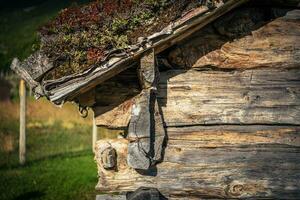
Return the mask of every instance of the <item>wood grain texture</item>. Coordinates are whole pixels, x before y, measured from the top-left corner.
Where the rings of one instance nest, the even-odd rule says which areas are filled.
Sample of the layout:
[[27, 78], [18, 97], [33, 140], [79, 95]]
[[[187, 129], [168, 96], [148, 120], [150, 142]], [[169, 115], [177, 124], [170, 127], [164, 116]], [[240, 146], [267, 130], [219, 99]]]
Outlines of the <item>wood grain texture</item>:
[[161, 81], [158, 88], [158, 102], [162, 109], [164, 119], [167, 126], [173, 126], [224, 124], [300, 124], [300, 70], [278, 70], [262, 69], [260, 70], [230, 71], [201, 71], [191, 70], [187, 71], [179, 70], [174, 70], [161, 73]]
[[[263, 68], [243, 71], [227, 71], [213, 70], [199, 71], [194, 69], [188, 70], [173, 70], [161, 72], [157, 96], [159, 105], [162, 109], [162, 114], [167, 126], [172, 126], [224, 124], [300, 124], [300, 71], [296, 69], [274, 69]], [[111, 99], [111, 105], [107, 107], [103, 106], [98, 106], [97, 117], [98, 125], [122, 127], [127, 127], [127, 122], [118, 125], [119, 122], [111, 123], [111, 120], [106, 120], [106, 115], [101, 115], [106, 108], [106, 112], [114, 108], [114, 103], [118, 97], [124, 99], [129, 97], [133, 98], [135, 94], [128, 94], [133, 90], [139, 91], [137, 87], [133, 84], [127, 88], [125, 85], [120, 84], [114, 87], [114, 91], [123, 91], [124, 97], [114, 92], [103, 90], [97, 93], [98, 96], [103, 96], [102, 101], [106, 98]], [[130, 115], [130, 110], [122, 110], [122, 115], [120, 115], [113, 110], [109, 118], [117, 120]]]
[[[296, 9], [287, 13], [284, 17], [277, 18], [276, 20], [270, 22], [257, 30], [254, 31], [249, 35], [224, 44], [220, 48], [210, 52], [197, 60], [193, 67], [197, 67], [214, 66], [220, 68], [241, 68], [245, 69], [250, 68], [264, 67], [283, 68], [299, 68], [300, 64], [300, 10]], [[226, 24], [230, 23], [230, 18], [227, 20], [220, 20], [221, 23]], [[221, 30], [226, 31], [226, 27], [218, 26]], [[233, 24], [238, 28], [239, 24]]]
[[141, 186], [154, 187], [158, 188], [165, 196], [174, 199], [187, 196], [198, 199], [221, 198], [245, 198], [262, 199], [266, 198], [287, 199], [299, 199], [300, 195], [299, 187], [300, 169], [300, 130], [299, 126], [209, 126], [194, 126], [196, 127], [172, 128], [168, 128], [168, 146], [166, 149], [164, 161], [160, 164], [146, 172], [139, 172], [129, 168], [126, 162], [128, 141], [125, 139], [99, 141], [96, 146], [101, 147], [103, 143], [108, 143], [117, 150], [118, 158], [118, 166], [117, 170], [113, 172], [103, 169], [98, 159], [98, 153], [96, 153], [96, 160], [98, 165], [99, 179], [97, 187], [100, 191], [115, 192], [133, 191]]
[[128, 153], [127, 162], [129, 166], [135, 169], [141, 169], [146, 170], [150, 167], [151, 163], [150, 156], [151, 144], [150, 139], [152, 135], [153, 131], [152, 125], [153, 121], [152, 122], [153, 109], [151, 104], [153, 104], [151, 100], [152, 93], [151, 89], [144, 89], [141, 94], [136, 97], [134, 102], [132, 106], [131, 117], [130, 122], [128, 128], [128, 139], [136, 140], [128, 144]]
[[93, 109], [95, 113], [96, 125], [108, 127], [113, 128], [119, 128], [123, 129], [127, 128], [130, 119], [133, 101], [133, 97], [137, 96], [141, 91], [137, 74], [137, 68], [131, 68], [119, 74], [111, 79], [96, 87], [95, 98], [96, 105], [94, 103]]
[[300, 35], [299, 28], [300, 26], [299, 9], [293, 10], [286, 8], [275, 8], [271, 7], [245, 7], [237, 9], [225, 15], [211, 24], [205, 27], [188, 38], [180, 42], [169, 53], [168, 58], [170, 63], [175, 67], [188, 69], [192, 67], [199, 68], [204, 68], [212, 66], [216, 68], [235, 69], [245, 69], [262, 67], [281, 68], [299, 68], [299, 62]]
[[[172, 126], [224, 124], [300, 124], [300, 71], [296, 69], [273, 69], [263, 68], [243, 71], [211, 70], [199, 71], [194, 69], [188, 70], [173, 70], [161, 72], [157, 96], [159, 105], [162, 109], [162, 114], [167, 126]], [[106, 120], [106, 115], [101, 115], [103, 111], [113, 109], [115, 103], [119, 98], [124, 99], [129, 97], [133, 98], [135, 94], [130, 94], [132, 90], [139, 91], [137, 85], [127, 86], [120, 84], [114, 87], [113, 92], [105, 90], [97, 92], [98, 97], [103, 96], [102, 102], [111, 102], [109, 107], [101, 106], [97, 107], [98, 111], [96, 109], [98, 125], [122, 127], [127, 127], [127, 122], [118, 125], [119, 122], [111, 123], [111, 120]], [[122, 115], [120, 115], [113, 110], [109, 118], [117, 120], [130, 115], [130, 109], [126, 110], [122, 110]], [[126, 91], [123, 96], [114, 91]]]
[[126, 129], [128, 126], [129, 122], [131, 118], [131, 114], [133, 101], [134, 100], [131, 99], [127, 100], [123, 103], [117, 106], [104, 106], [94, 107], [93, 109], [96, 117], [95, 122], [97, 126], [102, 126], [110, 128], [119, 129]]

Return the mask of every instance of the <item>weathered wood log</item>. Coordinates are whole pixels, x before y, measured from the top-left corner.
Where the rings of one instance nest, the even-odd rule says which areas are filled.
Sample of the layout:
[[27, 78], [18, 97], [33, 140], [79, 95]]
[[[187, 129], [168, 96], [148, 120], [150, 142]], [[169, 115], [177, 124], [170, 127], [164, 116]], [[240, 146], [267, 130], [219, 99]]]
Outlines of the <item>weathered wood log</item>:
[[156, 87], [155, 58], [154, 51], [153, 49], [148, 53], [147, 51], [140, 61], [140, 65], [138, 68], [138, 75], [140, 84], [143, 89], [140, 95], [135, 98], [134, 103], [132, 107], [131, 116], [130, 122], [128, 128], [128, 138], [134, 140], [128, 144], [128, 151], [127, 162], [129, 166], [135, 169], [146, 170], [151, 166], [152, 162], [152, 157], [151, 152], [152, 148], [152, 140], [154, 131], [153, 126], [154, 107], [154, 103], [156, 99], [154, 96], [156, 91]]
[[300, 199], [300, 158], [300, 130], [299, 126], [193, 126], [195, 127], [168, 128], [168, 146], [165, 151], [164, 162], [157, 165], [146, 172], [135, 171], [127, 165], [127, 156], [128, 140], [124, 139], [98, 141], [97, 146], [99, 148], [105, 144], [109, 143], [117, 151], [117, 171], [113, 171], [105, 170], [99, 161], [99, 154], [96, 150], [96, 157], [99, 174], [99, 181], [96, 189], [110, 193], [119, 192], [133, 191], [142, 186], [151, 187], [155, 187], [167, 197], [171, 199], [179, 199], [188, 196], [188, 199], [232, 198], [234, 199], [241, 198], [264, 199], [268, 198], [275, 199]]
[[[270, 22], [264, 20], [266, 13], [263, 12], [263, 9], [249, 8], [233, 12], [223, 18], [216, 21], [213, 25], [216, 30], [207, 28], [201, 31], [188, 40], [182, 41], [174, 51], [170, 55], [171, 62], [186, 68], [192, 67], [201, 68], [212, 66], [217, 68], [234, 69], [238, 68], [245, 69], [262, 67], [283, 68], [299, 68], [300, 64], [300, 33], [300, 10], [294, 10], [289, 12], [283, 17], [278, 18], [272, 21], [272, 17], [277, 17], [270, 15]], [[269, 12], [275, 12], [270, 9]], [[287, 11], [282, 10], [283, 13]], [[235, 22], [231, 24], [232, 20]], [[262, 26], [265, 22], [266, 25]]]
[[295, 10], [290, 12], [284, 17], [278, 19], [268, 24], [262, 28], [252, 33], [252, 35], [230, 43], [227, 43], [221, 47], [221, 49], [209, 53], [200, 59], [195, 63], [194, 67], [200, 67], [209, 65], [213, 66], [217, 66], [221, 68], [231, 68], [234, 66], [239, 66], [242, 68], [250, 68], [263, 66], [268, 67], [292, 68], [299, 67], [300, 63], [300, 51], [295, 50], [300, 48], [300, 21], [299, 16], [300, 10]]
[[272, 70], [265, 69], [261, 70], [231, 71], [201, 71], [191, 70], [187, 71], [179, 70], [168, 71], [161, 74], [161, 80], [158, 90], [158, 102], [162, 108], [163, 117], [167, 126], [175, 126], [225, 124], [291, 124], [300, 125], [300, 71], [295, 69], [291, 70]]
[[[162, 114], [167, 126], [177, 126], [205, 124], [209, 125], [220, 124], [300, 124], [300, 114], [299, 110], [300, 102], [300, 71], [296, 69], [287, 70], [273, 69], [264, 69], [247, 70], [243, 71], [216, 71], [210, 70], [206, 71], [188, 70], [173, 70], [161, 72], [157, 95], [159, 107], [162, 107]], [[120, 85], [113, 88], [117, 91], [130, 91], [132, 88]], [[99, 96], [107, 96], [109, 93], [99, 91]], [[109, 123], [103, 123], [104, 126], [109, 126]], [[111, 96], [110, 99], [117, 98], [117, 96]], [[101, 114], [97, 119], [102, 119]], [[124, 115], [129, 115], [129, 111]]]

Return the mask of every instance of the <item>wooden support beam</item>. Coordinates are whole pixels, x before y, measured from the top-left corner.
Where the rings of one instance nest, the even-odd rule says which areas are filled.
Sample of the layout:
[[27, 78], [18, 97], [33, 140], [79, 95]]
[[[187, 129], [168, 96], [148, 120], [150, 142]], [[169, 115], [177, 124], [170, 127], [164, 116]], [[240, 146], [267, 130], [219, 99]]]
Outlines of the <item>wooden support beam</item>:
[[97, 139], [97, 135], [98, 133], [96, 124], [95, 117], [93, 117], [93, 121], [92, 124], [93, 122], [92, 129], [92, 147], [93, 153], [95, 151], [95, 147]]
[[[158, 86], [157, 99], [166, 126], [180, 126], [226, 124], [278, 124], [289, 124], [300, 125], [300, 114], [299, 110], [300, 106], [300, 72], [296, 69], [282, 69], [260, 68], [262, 69], [244, 70], [243, 71], [237, 70], [233, 71], [229, 70], [200, 70], [196, 69], [188, 70], [171, 70], [160, 73], [160, 81]], [[115, 90], [119, 91], [134, 90], [136, 86], [131, 86], [119, 85], [115, 84]], [[106, 96], [110, 95], [109, 91], [99, 91], [98, 95]], [[114, 92], [110, 98], [110, 100], [117, 99], [118, 95]], [[131, 111], [128, 113], [122, 109], [122, 113], [129, 115]], [[109, 127], [109, 123], [103, 124]]]
[[19, 143], [19, 161], [21, 165], [25, 164], [26, 158], [26, 88], [24, 80], [23, 81], [21, 78], [19, 87], [20, 105], [20, 124]]
[[140, 61], [140, 65], [138, 69], [138, 74], [141, 85], [143, 89], [140, 95], [136, 97], [133, 105], [131, 114], [131, 118], [128, 129], [128, 134], [127, 138], [131, 141], [128, 145], [128, 153], [127, 162], [132, 168], [137, 169], [147, 170], [151, 165], [153, 154], [151, 151], [153, 151], [151, 138], [155, 137], [154, 136], [153, 124], [154, 102], [155, 102], [154, 93], [156, 89], [155, 58], [154, 52], [155, 51], [151, 50], [142, 57]]

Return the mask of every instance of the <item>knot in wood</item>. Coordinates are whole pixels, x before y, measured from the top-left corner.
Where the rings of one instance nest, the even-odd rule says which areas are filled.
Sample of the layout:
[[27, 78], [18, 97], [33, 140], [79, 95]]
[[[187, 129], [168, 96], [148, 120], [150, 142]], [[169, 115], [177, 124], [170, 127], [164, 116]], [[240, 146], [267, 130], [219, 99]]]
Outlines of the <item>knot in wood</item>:
[[241, 196], [244, 192], [244, 186], [241, 184], [233, 184], [229, 189], [229, 193], [233, 196]]
[[117, 154], [115, 149], [111, 147], [109, 147], [105, 149], [101, 152], [101, 158], [102, 164], [104, 169], [109, 170], [111, 170], [115, 168], [117, 164]]

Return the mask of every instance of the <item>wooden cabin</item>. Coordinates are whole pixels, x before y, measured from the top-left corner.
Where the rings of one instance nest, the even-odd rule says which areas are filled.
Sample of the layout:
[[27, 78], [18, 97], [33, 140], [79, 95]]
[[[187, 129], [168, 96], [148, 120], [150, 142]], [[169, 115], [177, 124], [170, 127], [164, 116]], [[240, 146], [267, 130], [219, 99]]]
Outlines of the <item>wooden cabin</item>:
[[[88, 107], [93, 109], [97, 126], [120, 131], [118, 138], [98, 140], [94, 156], [98, 167], [99, 180], [96, 189], [109, 195], [99, 195], [97, 199], [250, 199], [300, 199], [300, 18], [299, 1], [246, 1], [230, 0], [219, 1], [212, 7], [202, 6], [193, 10], [163, 30], [141, 40], [138, 47], [132, 48], [130, 54], [112, 58], [104, 65], [82, 74], [62, 78], [58, 81], [42, 82], [32, 76], [39, 77], [46, 72], [42, 70], [40, 61], [28, 70], [16, 61], [11, 67], [29, 83], [37, 95], [45, 96], [57, 105], [67, 101], [76, 101], [83, 112]], [[43, 68], [52, 68], [48, 61], [41, 56]]]

